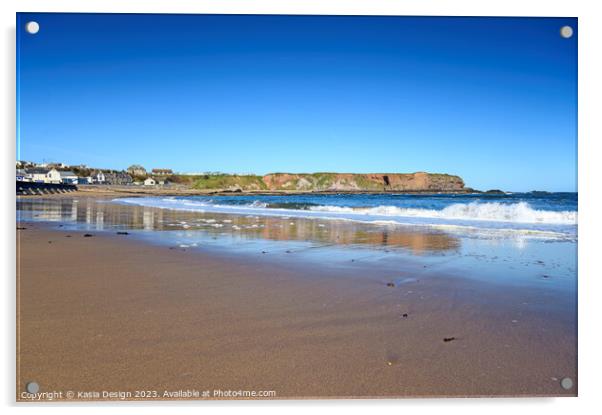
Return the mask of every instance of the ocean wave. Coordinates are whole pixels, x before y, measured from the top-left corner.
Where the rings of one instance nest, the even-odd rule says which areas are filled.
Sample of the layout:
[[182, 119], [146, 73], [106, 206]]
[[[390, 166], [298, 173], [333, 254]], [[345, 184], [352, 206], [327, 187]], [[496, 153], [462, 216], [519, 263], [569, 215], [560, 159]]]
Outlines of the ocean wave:
[[533, 209], [527, 202], [521, 202], [510, 204], [491, 202], [481, 203], [473, 202], [471, 203], [460, 203], [452, 204], [440, 210], [409, 208], [404, 208], [393, 206], [379, 206], [367, 208], [357, 208], [334, 206], [313, 206], [308, 209], [314, 211], [376, 216], [407, 217], [485, 221], [540, 224], [573, 225], [577, 224], [577, 211], [553, 211]]
[[249, 217], [270, 216], [274, 217], [331, 220], [341, 220], [359, 222], [370, 224], [414, 226], [426, 227], [465, 234], [510, 235], [523, 235], [543, 238], [576, 240], [577, 211], [551, 211], [534, 209], [526, 202], [507, 204], [492, 202], [477, 202], [452, 204], [440, 210], [412, 208], [404, 208], [392, 206], [358, 207], [357, 208], [325, 205], [310, 206], [297, 209], [274, 208], [263, 202], [249, 202], [245, 204], [219, 204], [214, 201], [168, 198], [143, 197], [114, 199], [114, 202], [156, 208], [204, 213], [217, 213]]

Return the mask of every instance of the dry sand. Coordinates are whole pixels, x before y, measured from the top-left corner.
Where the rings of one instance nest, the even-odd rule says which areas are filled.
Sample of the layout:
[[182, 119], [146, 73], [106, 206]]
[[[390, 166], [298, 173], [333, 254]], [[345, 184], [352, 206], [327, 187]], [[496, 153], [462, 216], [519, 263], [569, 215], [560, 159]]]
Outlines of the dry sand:
[[[541, 300], [539, 292], [529, 289], [508, 289], [456, 278], [436, 277], [391, 287], [386, 276], [367, 270], [336, 269], [293, 263], [287, 266], [269, 261], [266, 257], [225, 256], [146, 244], [128, 236], [92, 232], [94, 237], [38, 223], [22, 223], [18, 231], [17, 400], [27, 400], [20, 395], [28, 381], [38, 382], [41, 391], [155, 391], [162, 397], [165, 391], [189, 390], [234, 390], [276, 391], [276, 398], [361, 397], [576, 395], [577, 386], [566, 392], [558, 381], [567, 376], [576, 379], [576, 317], [544, 306], [527, 306]], [[556, 299], [550, 293], [541, 304], [553, 304]]]

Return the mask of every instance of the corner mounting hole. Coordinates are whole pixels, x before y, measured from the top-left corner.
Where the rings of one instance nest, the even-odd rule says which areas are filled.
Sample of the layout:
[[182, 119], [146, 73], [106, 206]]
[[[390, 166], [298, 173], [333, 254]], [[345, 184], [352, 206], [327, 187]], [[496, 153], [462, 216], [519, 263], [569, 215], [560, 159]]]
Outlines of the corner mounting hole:
[[25, 26], [26, 31], [30, 34], [34, 34], [38, 33], [40, 28], [39, 24], [35, 21], [29, 21]]
[[560, 29], [560, 33], [562, 37], [567, 39], [572, 37], [573, 35], [573, 30], [571, 26], [564, 26]]

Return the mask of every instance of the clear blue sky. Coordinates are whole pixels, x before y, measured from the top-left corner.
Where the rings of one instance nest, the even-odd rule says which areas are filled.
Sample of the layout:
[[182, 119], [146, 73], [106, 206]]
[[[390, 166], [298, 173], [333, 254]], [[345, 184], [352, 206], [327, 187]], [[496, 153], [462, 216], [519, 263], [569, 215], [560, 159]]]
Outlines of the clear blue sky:
[[[57, 161], [123, 170], [135, 162], [149, 168], [171, 168], [178, 171], [271, 172], [406, 172], [423, 171], [459, 174], [469, 186], [480, 189], [576, 191], [577, 101], [577, 20], [573, 18], [479, 18], [155, 15], [52, 14], [22, 13], [17, 16], [19, 159]], [[39, 21], [41, 31], [33, 36], [24, 31], [26, 21]], [[568, 40], [559, 36], [561, 26], [572, 25], [575, 35]]]

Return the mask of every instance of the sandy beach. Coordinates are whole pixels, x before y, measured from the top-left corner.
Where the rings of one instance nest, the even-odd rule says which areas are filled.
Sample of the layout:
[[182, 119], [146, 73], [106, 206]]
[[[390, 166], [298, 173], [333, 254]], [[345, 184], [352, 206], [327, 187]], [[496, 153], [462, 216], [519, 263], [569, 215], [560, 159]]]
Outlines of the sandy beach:
[[[60, 223], [22, 221], [17, 231], [18, 267], [17, 400], [28, 401], [21, 394], [28, 382], [36, 381], [42, 391], [129, 391], [135, 395], [124, 398], [136, 400], [135, 391], [153, 391], [164, 400], [181, 390], [209, 391], [213, 400], [215, 391], [274, 391], [268, 398], [320, 398], [453, 396], [576, 396], [576, 300], [562, 292], [530, 286], [507, 286], [475, 280], [471, 275], [450, 277], [444, 271], [410, 264], [392, 273], [390, 268], [355, 261], [352, 266], [325, 266], [296, 257], [295, 252], [262, 255], [262, 252], [239, 254], [148, 243], [132, 234], [67, 229]], [[572, 390], [564, 390], [559, 383], [565, 376], [575, 380]]]

